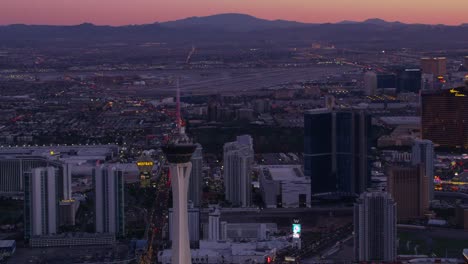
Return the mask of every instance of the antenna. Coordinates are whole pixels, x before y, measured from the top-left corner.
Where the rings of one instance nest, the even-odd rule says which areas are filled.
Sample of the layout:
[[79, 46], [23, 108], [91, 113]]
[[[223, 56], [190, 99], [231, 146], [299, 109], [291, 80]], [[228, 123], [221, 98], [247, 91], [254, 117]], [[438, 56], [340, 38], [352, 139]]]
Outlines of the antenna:
[[179, 81], [179, 77], [177, 77], [176, 82], [176, 119], [177, 129], [180, 134], [183, 134], [182, 127], [182, 123], [180, 109], [180, 92]]

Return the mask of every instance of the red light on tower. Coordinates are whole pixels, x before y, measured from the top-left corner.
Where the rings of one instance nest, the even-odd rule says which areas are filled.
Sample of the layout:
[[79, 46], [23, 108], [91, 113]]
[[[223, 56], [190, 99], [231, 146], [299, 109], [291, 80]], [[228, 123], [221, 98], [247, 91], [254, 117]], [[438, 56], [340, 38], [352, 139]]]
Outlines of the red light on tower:
[[272, 258], [269, 256], [267, 256], [265, 262], [267, 264], [272, 263]]

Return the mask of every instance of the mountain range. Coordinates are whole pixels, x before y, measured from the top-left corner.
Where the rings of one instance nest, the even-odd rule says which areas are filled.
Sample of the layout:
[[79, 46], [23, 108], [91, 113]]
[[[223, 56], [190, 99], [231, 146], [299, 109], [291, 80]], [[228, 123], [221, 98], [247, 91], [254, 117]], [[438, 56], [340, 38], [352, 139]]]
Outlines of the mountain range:
[[353, 21], [344, 21], [337, 23], [331, 23], [315, 24], [281, 20], [266, 20], [243, 14], [220, 14], [206, 17], [194, 17], [173, 21], [141, 25], [115, 26], [99, 26], [88, 23], [72, 26], [25, 25], [20, 24], [0, 26], [0, 44], [9, 46], [14, 45], [28, 46], [45, 45], [58, 42], [69, 45], [110, 42], [162, 42], [181, 43], [234, 42], [238, 43], [253, 42], [296, 43], [316, 41], [327, 41], [335, 44], [350, 45], [364, 44], [376, 47], [393, 43], [395, 47], [423, 47], [433, 48], [466, 47], [468, 43], [468, 28], [465, 24], [458, 26], [411, 24], [407, 24], [399, 22], [389, 22], [379, 19], [369, 19], [361, 22]]

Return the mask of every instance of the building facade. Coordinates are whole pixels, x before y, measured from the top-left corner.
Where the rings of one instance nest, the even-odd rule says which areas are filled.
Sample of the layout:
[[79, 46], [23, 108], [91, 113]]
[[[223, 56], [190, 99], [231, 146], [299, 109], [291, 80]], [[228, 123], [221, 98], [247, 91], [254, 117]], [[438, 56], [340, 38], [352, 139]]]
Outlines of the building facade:
[[434, 91], [429, 91], [422, 93], [421, 98], [422, 115], [421, 124], [421, 130], [422, 138], [432, 141], [436, 147], [440, 147], [448, 149], [468, 149], [468, 89], [465, 87]]
[[425, 166], [421, 165], [411, 166], [398, 164], [389, 168], [387, 173], [388, 177], [387, 183], [388, 187], [388, 191], [392, 196], [397, 204], [398, 216], [398, 221], [403, 221], [413, 219], [419, 219], [424, 218], [429, 209], [428, 182], [428, 178], [425, 173]]
[[202, 200], [202, 188], [203, 176], [202, 172], [203, 166], [203, 150], [201, 144], [195, 144], [198, 145], [193, 154], [191, 159], [192, 167], [189, 186], [188, 197], [189, 201], [192, 201], [194, 207], [200, 207]]
[[24, 184], [23, 179], [24, 173], [28, 172], [32, 169], [42, 167], [47, 167], [51, 166], [56, 167], [60, 167], [63, 165], [57, 161], [53, 161], [45, 157], [37, 156], [10, 156], [0, 156], [0, 193], [8, 194], [13, 193], [19, 193], [24, 191]]
[[[195, 208], [189, 204], [188, 209], [188, 222], [189, 238], [190, 242], [198, 242], [200, 239], [200, 210], [199, 208]], [[173, 210], [171, 207], [169, 210], [169, 239], [172, 240], [173, 238], [174, 231], [173, 229], [174, 227], [172, 223], [173, 219]]]
[[260, 192], [264, 203], [267, 208], [289, 208], [310, 207], [311, 203], [311, 199], [310, 178], [305, 176], [304, 175], [299, 165], [271, 165], [267, 166], [260, 166], [259, 169]]
[[369, 71], [364, 74], [364, 91], [365, 95], [375, 95], [377, 91], [377, 76], [375, 72], [374, 72]]
[[397, 211], [395, 203], [388, 193], [374, 192], [376, 193], [363, 193], [354, 206], [354, 249], [355, 261], [363, 262], [366, 261], [381, 261], [390, 263], [396, 260], [397, 254], [397, 247], [396, 243], [397, 239], [396, 218]]
[[254, 159], [253, 141], [250, 135], [244, 135], [242, 136], [238, 136], [236, 141], [227, 143], [224, 146], [224, 153], [223, 157], [224, 167], [224, 175], [225, 197], [233, 206], [249, 207], [251, 204], [251, 195], [252, 191], [251, 182], [251, 176]]
[[58, 169], [53, 167], [43, 167], [39, 168], [35, 168], [24, 174], [25, 188], [25, 208], [24, 212], [25, 222], [25, 238], [28, 239], [32, 237], [37, 236], [56, 234], [58, 231], [58, 221], [59, 217], [58, 212], [59, 205], [58, 186], [58, 178], [59, 176]]
[[125, 236], [124, 198], [124, 179], [122, 170], [118, 170], [110, 166], [102, 165], [104, 166], [97, 167], [93, 169], [93, 178], [95, 201], [95, 228], [97, 233], [104, 233], [115, 234], [118, 236]]
[[305, 176], [310, 177], [311, 181], [311, 194], [334, 192], [339, 192], [352, 194], [364, 192], [369, 184], [370, 179], [368, 157], [367, 159], [368, 145], [368, 138], [370, 127], [370, 116], [362, 110], [353, 109], [345, 110], [316, 109], [306, 112], [304, 120], [305, 124], [304, 168]]
[[400, 71], [399, 70], [397, 77], [397, 88], [398, 92], [410, 92], [417, 93], [421, 90], [422, 86], [422, 74], [420, 69], [405, 69]]
[[424, 164], [425, 169], [425, 173], [428, 179], [428, 199], [433, 201], [434, 197], [434, 160], [435, 156], [433, 143], [429, 140], [415, 140], [413, 144], [412, 151], [412, 164], [415, 165]]
[[423, 74], [431, 74], [435, 77], [447, 75], [447, 71], [446, 67], [447, 61], [445, 57], [423, 57], [425, 58], [421, 58], [421, 69]]

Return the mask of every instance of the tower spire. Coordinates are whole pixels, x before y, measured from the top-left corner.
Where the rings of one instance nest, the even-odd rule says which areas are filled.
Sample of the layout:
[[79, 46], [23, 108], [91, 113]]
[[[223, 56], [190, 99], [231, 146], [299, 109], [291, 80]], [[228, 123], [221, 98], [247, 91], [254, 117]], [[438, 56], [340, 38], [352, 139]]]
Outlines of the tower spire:
[[177, 127], [178, 133], [183, 134], [184, 132], [182, 128], [182, 124], [180, 108], [180, 90], [179, 81], [179, 77], [177, 77], [176, 82], [176, 117]]

